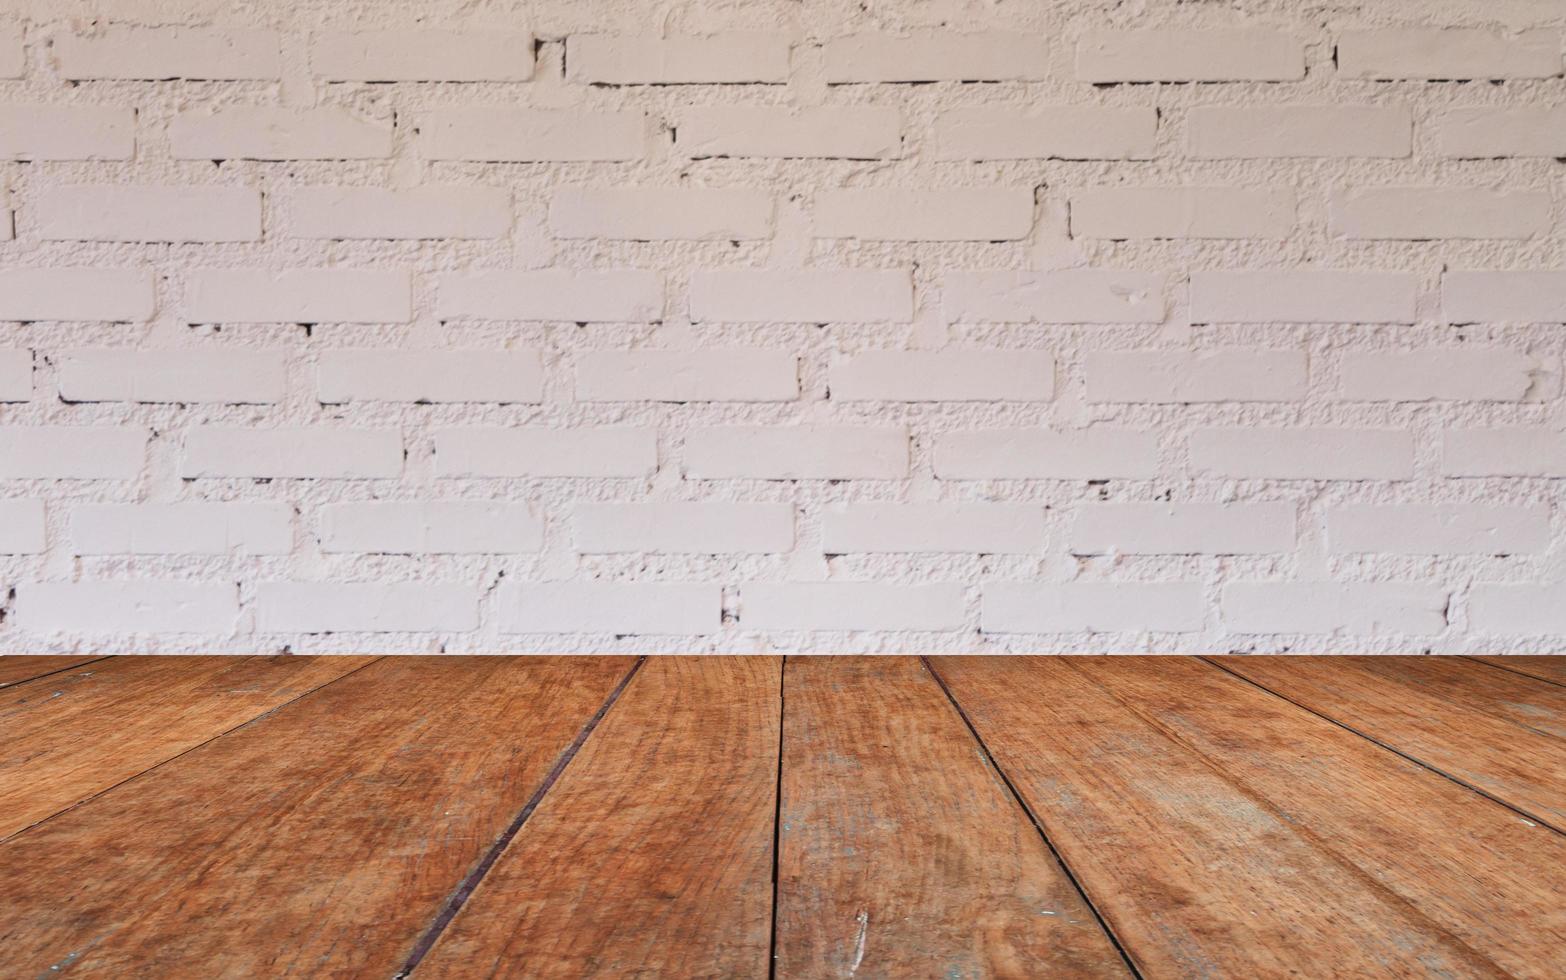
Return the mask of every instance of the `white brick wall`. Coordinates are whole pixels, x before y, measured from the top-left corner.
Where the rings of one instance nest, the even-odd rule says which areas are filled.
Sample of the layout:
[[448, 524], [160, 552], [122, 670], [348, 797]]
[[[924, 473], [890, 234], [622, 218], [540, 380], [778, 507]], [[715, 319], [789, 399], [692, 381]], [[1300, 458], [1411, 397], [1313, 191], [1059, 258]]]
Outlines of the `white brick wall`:
[[1337, 3], [1328, 14], [1278, 0], [1207, 4], [832, 2], [813, 0], [484, 4], [295, 0], [245, 5], [12, 3], [0, 17], [0, 622], [0, 651], [1035, 651], [1558, 652], [1566, 647], [1566, 8], [1550, 3]]

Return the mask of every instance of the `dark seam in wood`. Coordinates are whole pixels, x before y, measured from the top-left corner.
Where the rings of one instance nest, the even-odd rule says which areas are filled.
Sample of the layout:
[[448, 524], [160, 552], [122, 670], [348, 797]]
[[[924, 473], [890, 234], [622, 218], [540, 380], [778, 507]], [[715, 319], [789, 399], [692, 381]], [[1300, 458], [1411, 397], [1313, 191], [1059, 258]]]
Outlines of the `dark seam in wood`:
[[1566, 837], [1566, 830], [1459, 778], [1430, 763], [1416, 757], [1330, 716], [1282, 694], [1228, 668], [1208, 657], [1197, 657], [1202, 661], [1263, 691], [1327, 721], [1375, 745], [1496, 803], [1527, 819]]
[[780, 661], [779, 696], [779, 726], [777, 764], [777, 781], [775, 789], [774, 832], [773, 836], [771, 932], [769, 941], [768, 980], [775, 980], [777, 967], [777, 949], [780, 881], [781, 829], [785, 727], [786, 668], [788, 659], [785, 654]]
[[1489, 661], [1482, 660], [1472, 656], [1464, 656], [1460, 658], [1472, 662], [1481, 666], [1493, 668], [1517, 676], [1541, 683], [1562, 687], [1566, 687], [1566, 683], [1564, 683]]
[[2, 845], [43, 824], [75, 809], [131, 781], [150, 774], [209, 744], [256, 723], [289, 706], [367, 668], [383, 658], [376, 658], [369, 662], [308, 690], [257, 715], [235, 726], [208, 738], [135, 774], [128, 776], [76, 802], [0, 839]]
[[921, 655], [919, 659], [934, 681], [939, 686], [975, 741], [984, 759], [994, 770], [1013, 799], [1035, 829], [1069, 882], [1079, 895], [1099, 926], [1123, 961], [1132, 977], [1141, 980], [1143, 975], [1130, 954], [1089, 895], [1084, 885], [1056, 847], [1039, 818], [1028, 804], [989, 748], [965, 710], [927, 656]]
[[110, 656], [103, 656], [76, 663], [45, 672], [31, 677], [25, 678], [0, 685], [0, 691], [10, 691], [14, 688], [65, 672], [86, 667], [112, 659]]
[[647, 659], [645, 655], [639, 656], [603, 703], [584, 725], [510, 824], [475, 866], [458, 884], [431, 924], [419, 939], [401, 969], [393, 975], [393, 980], [401, 980], [411, 975], [435, 944], [531, 816], [605, 716], [614, 705]]

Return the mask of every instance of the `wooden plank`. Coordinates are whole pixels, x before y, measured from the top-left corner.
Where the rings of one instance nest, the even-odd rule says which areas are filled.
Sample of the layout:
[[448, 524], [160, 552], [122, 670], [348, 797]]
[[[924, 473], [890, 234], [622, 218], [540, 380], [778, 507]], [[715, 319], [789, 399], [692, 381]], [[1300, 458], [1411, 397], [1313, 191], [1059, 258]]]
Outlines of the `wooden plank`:
[[778, 977], [1021, 976], [1124, 977], [1130, 974], [1109, 938], [943, 693], [917, 659], [906, 657], [809, 657], [790, 660], [786, 669], [776, 953]]
[[[1416, 668], [1394, 664], [1393, 658], [1376, 658], [1384, 663], [1368, 664], [1364, 658], [1248, 657], [1213, 658], [1215, 663], [1497, 799], [1558, 830], [1566, 831], [1566, 741], [1535, 728], [1524, 727], [1494, 711], [1401, 679]], [[1504, 684], [1509, 678], [1504, 672], [1489, 671]], [[1535, 685], [1533, 681], [1518, 677], [1518, 684]]]
[[1423, 693], [1509, 722], [1525, 730], [1555, 738], [1566, 738], [1566, 689], [1537, 679], [1491, 668], [1464, 658], [1420, 656], [1349, 657], [1355, 667], [1388, 682], [1415, 688]]
[[1154, 727], [1196, 752], [1238, 787], [1303, 828], [1319, 842], [1513, 976], [1566, 976], [1566, 837], [1521, 818], [1511, 810], [1214, 667], [1190, 659], [1076, 658], [1069, 662]]
[[1062, 658], [941, 658], [936, 667], [1087, 893], [1144, 976], [1502, 976], [1490, 963], [1331, 851], [1330, 847], [1214, 770], [1201, 756], [1163, 734]]
[[389, 657], [0, 844], [0, 947], [8, 975], [40, 976], [67, 965], [73, 975], [169, 977], [388, 977], [398, 970], [459, 883], [500, 839], [629, 668], [629, 659]]
[[89, 664], [100, 658], [81, 656], [5, 655], [0, 655], [0, 688], [4, 688], [36, 678], [84, 664]]
[[365, 665], [367, 658], [277, 657], [122, 657], [9, 689], [0, 698], [0, 840], [18, 831]]
[[659, 657], [650, 659], [413, 974], [416, 978], [490, 976], [545, 977], [765, 977], [768, 971], [781, 664], [774, 658]]
[[1503, 656], [1478, 656], [1471, 659], [1510, 671], [1529, 676], [1555, 684], [1566, 685], [1566, 655], [1507, 655]]

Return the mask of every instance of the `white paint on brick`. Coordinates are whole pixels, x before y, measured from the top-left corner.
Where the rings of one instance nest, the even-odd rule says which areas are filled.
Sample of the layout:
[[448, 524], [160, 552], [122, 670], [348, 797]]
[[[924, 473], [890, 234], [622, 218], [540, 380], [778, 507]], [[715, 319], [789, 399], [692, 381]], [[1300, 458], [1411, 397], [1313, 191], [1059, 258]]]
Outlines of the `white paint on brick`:
[[267, 106], [236, 106], [213, 110], [193, 110], [179, 113], [169, 124], [168, 139], [172, 157], [182, 160], [351, 160], [385, 158], [391, 156], [393, 141], [391, 122], [373, 120], [335, 106], [301, 109]]
[[1050, 401], [1054, 395], [1056, 363], [1051, 353], [1031, 350], [989, 350], [948, 348], [940, 351], [869, 351], [845, 357], [830, 366], [828, 385], [832, 399], [841, 401], [978, 402], [1027, 402]]
[[0, 402], [25, 402], [31, 400], [33, 393], [34, 358], [32, 351], [24, 349], [0, 349]]
[[1070, 230], [1074, 237], [1120, 240], [1143, 239], [1280, 239], [1288, 237], [1296, 225], [1297, 199], [1293, 190], [1285, 187], [1171, 187], [1103, 186], [1078, 189], [1070, 194]]
[[33, 207], [37, 234], [44, 239], [125, 242], [233, 242], [258, 240], [262, 233], [261, 196], [256, 189], [237, 186], [177, 186], [56, 185], [42, 188]]
[[1094, 403], [1196, 403], [1302, 401], [1307, 393], [1308, 357], [1304, 351], [1229, 348], [1196, 352], [1157, 349], [1088, 352], [1084, 366], [1087, 401]]
[[933, 453], [933, 467], [936, 477], [961, 480], [1020, 479], [1098, 480], [1105, 479], [1151, 479], [1157, 475], [1158, 436], [1155, 432], [1124, 429], [1096, 428], [1072, 431], [1052, 431], [1040, 429], [994, 429], [940, 434], [936, 438]]
[[532, 77], [534, 68], [533, 38], [529, 33], [504, 30], [461, 31], [424, 29], [420, 30], [334, 31], [315, 36], [310, 48], [309, 62], [312, 72], [327, 81], [427, 81], [482, 82], [526, 81]]
[[512, 227], [510, 194], [502, 187], [452, 185], [390, 189], [370, 187], [300, 187], [284, 192], [291, 218], [291, 234], [306, 239], [489, 239], [505, 237]]
[[1447, 593], [1437, 585], [1399, 582], [1232, 582], [1224, 587], [1221, 602], [1222, 624], [1237, 634], [1305, 634], [1398, 635], [1426, 636], [1440, 633], [1446, 626]]
[[869, 479], [880, 480], [903, 479], [909, 474], [910, 450], [907, 428], [797, 425], [793, 426], [729, 426], [688, 429], [684, 444], [685, 476], [696, 479], [829, 480]]
[[1388, 29], [1345, 31], [1336, 44], [1336, 65], [1340, 77], [1360, 79], [1515, 79], [1559, 77], [1563, 72], [1561, 36], [1558, 30], [1537, 29], [1505, 34], [1480, 28], [1430, 27], [1401, 27]]
[[132, 480], [142, 471], [150, 432], [143, 427], [103, 425], [0, 425], [0, 480]]
[[623, 187], [619, 188], [563, 189], [554, 192], [549, 209], [549, 223], [551, 232], [559, 238], [616, 239], [639, 241], [689, 240], [757, 240], [771, 236], [775, 209], [771, 195], [746, 189], [710, 188]]
[[690, 285], [690, 316], [697, 321], [785, 322], [908, 322], [913, 316], [913, 284], [909, 272], [900, 270], [781, 270], [731, 269], [698, 270], [692, 274]]
[[963, 628], [965, 617], [965, 588], [959, 584], [935, 583], [908, 585], [873, 582], [836, 581], [801, 583], [748, 583], [741, 586], [739, 626], [743, 630], [777, 631], [782, 630], [833, 631], [858, 630], [919, 631], [948, 631]]
[[1071, 527], [1068, 547], [1076, 555], [1123, 554], [1180, 555], [1254, 555], [1279, 554], [1292, 551], [1295, 545], [1295, 505], [1287, 502], [1233, 503], [1186, 503], [1128, 502], [1120, 503], [1088, 503], [1079, 508]]
[[224, 478], [391, 479], [401, 474], [403, 459], [402, 435], [397, 429], [360, 429], [336, 427], [285, 427], [261, 429], [208, 425], [191, 428], [184, 436], [179, 475], [187, 479]]
[[1566, 478], [1566, 432], [1534, 427], [1448, 429], [1442, 436], [1441, 473], [1449, 477], [1503, 477]]
[[1190, 315], [1193, 322], [1208, 323], [1264, 322], [1303, 323], [1415, 323], [1419, 278], [1412, 273], [1313, 269], [1282, 270], [1203, 270], [1190, 273]]
[[11, 102], [0, 105], [0, 159], [34, 161], [79, 160], [124, 160], [132, 157], [136, 144], [136, 114], [134, 109], [90, 104], [71, 105]]
[[545, 478], [645, 478], [658, 468], [656, 431], [650, 428], [613, 426], [564, 429], [526, 426], [509, 428], [473, 428], [437, 429], [434, 434], [436, 473], [442, 477], [517, 478], [522, 477]]
[[1043, 551], [1045, 535], [1044, 511], [1039, 506], [993, 503], [856, 503], [827, 506], [822, 515], [822, 544], [827, 554], [933, 553], [984, 554], [1037, 554]]
[[1359, 429], [1320, 427], [1276, 428], [1258, 426], [1246, 428], [1207, 428], [1195, 430], [1189, 439], [1192, 474], [1202, 477], [1273, 480], [1408, 480], [1414, 475], [1414, 442], [1412, 432], [1400, 429]]
[[320, 546], [323, 553], [426, 554], [510, 554], [538, 552], [543, 546], [544, 525], [528, 504], [487, 501], [379, 501], [330, 504], [320, 508]]
[[159, 580], [150, 578], [133, 581], [93, 581], [26, 583], [16, 587], [15, 623], [26, 634], [78, 634], [119, 637], [128, 634], [201, 634], [228, 635], [233, 631], [239, 612], [238, 590], [234, 584]]
[[1442, 278], [1442, 306], [1447, 322], [1457, 324], [1484, 322], [1566, 323], [1566, 270], [1537, 270], [1519, 271], [1483, 270], [1475, 271], [1446, 271]]
[[324, 268], [275, 270], [262, 268], [203, 269], [192, 273], [187, 287], [184, 307], [187, 321], [194, 323], [405, 323], [412, 319], [411, 279], [408, 272], [394, 269], [358, 269]]
[[70, 508], [69, 536], [73, 555], [287, 555], [293, 546], [292, 509], [283, 502], [240, 503], [193, 503], [83, 504]]
[[55, 360], [58, 389], [61, 399], [72, 402], [103, 402], [263, 404], [281, 402], [286, 392], [286, 355], [281, 351], [202, 349], [162, 350], [117, 348], [70, 350]]
[[1436, 150], [1440, 155], [1465, 159], [1495, 159], [1513, 157], [1566, 157], [1566, 106], [1555, 107], [1459, 107], [1435, 113], [1428, 124], [1433, 133]]
[[537, 351], [413, 351], [354, 349], [322, 351], [317, 366], [318, 398], [324, 404], [359, 402], [471, 403], [537, 403], [543, 398], [544, 369]]
[[565, 60], [570, 80], [605, 85], [723, 83], [781, 83], [789, 80], [791, 35], [785, 32], [735, 31], [708, 35], [667, 37], [606, 34], [575, 34], [567, 39]]
[[817, 237], [887, 241], [1004, 241], [1026, 238], [1032, 230], [1034, 198], [1032, 188], [984, 188], [917, 191], [875, 188], [824, 191], [816, 196], [813, 217], [813, 231]]
[[0, 25], [0, 78], [13, 79], [23, 77], [26, 67], [26, 53], [24, 45], [22, 28], [18, 25]]
[[154, 311], [154, 289], [151, 273], [145, 269], [88, 267], [24, 268], [0, 269], [0, 320], [117, 321], [146, 321]]
[[776, 553], [791, 550], [795, 539], [794, 510], [789, 504], [710, 502], [603, 503], [577, 502], [572, 509], [572, 540], [577, 551], [588, 554], [650, 553], [655, 554], [713, 554]]
[[60, 77], [73, 80], [104, 79], [159, 80], [170, 79], [207, 80], [277, 79], [281, 72], [280, 38], [276, 31], [259, 29], [217, 29], [164, 26], [152, 28], [115, 25], [100, 28], [90, 35], [62, 32], [53, 36], [49, 57]]
[[1192, 157], [1211, 159], [1360, 157], [1401, 158], [1411, 155], [1413, 120], [1406, 106], [1352, 105], [1252, 105], [1199, 106], [1190, 110], [1187, 120], [1188, 150]]
[[1511, 583], [1507, 584], [1481, 584], [1474, 586], [1469, 596], [1468, 615], [1470, 629], [1481, 636], [1539, 637], [1554, 638], [1566, 632], [1566, 583]]
[[996, 107], [974, 107], [946, 110], [934, 122], [935, 159], [947, 161], [1052, 159], [1073, 160], [1146, 160], [1154, 157], [1159, 114], [1151, 106], [1082, 106], [1049, 106], [1024, 110]]
[[1200, 583], [1174, 582], [1078, 582], [1059, 584], [988, 582], [982, 587], [981, 628], [985, 633], [1032, 633], [1197, 632], [1204, 626], [1206, 607]]
[[824, 75], [828, 84], [894, 82], [1026, 81], [1047, 78], [1048, 42], [1044, 37], [1006, 32], [961, 32], [944, 30], [915, 32], [907, 35], [860, 33], [834, 38], [824, 44]]
[[478, 106], [435, 109], [416, 116], [418, 153], [428, 160], [481, 161], [623, 161], [642, 158], [647, 144], [647, 123], [642, 113], [629, 111], [615, 112], [519, 108], [504, 106]]
[[586, 352], [578, 356], [576, 371], [576, 396], [580, 401], [677, 402], [708, 401], [747, 402], [790, 401], [799, 397], [798, 360], [790, 352], [752, 349], [724, 349], [692, 351], [647, 350]]
[[1076, 46], [1076, 78], [1093, 83], [1146, 82], [1294, 81], [1305, 77], [1304, 45], [1299, 38], [1285, 32], [1261, 28], [1185, 30], [1160, 27], [1128, 31], [1091, 31]]
[[1340, 370], [1340, 396], [1347, 400], [1376, 401], [1536, 401], [1560, 394], [1561, 360], [1500, 348], [1431, 348], [1411, 351], [1345, 351]]
[[1490, 555], [1540, 554], [1550, 545], [1550, 508], [1542, 506], [1499, 506], [1464, 504], [1410, 504], [1388, 505], [1357, 504], [1330, 508], [1326, 515], [1327, 539], [1330, 550], [1337, 553], [1368, 553], [1410, 555], [1438, 555], [1461, 554]]
[[1332, 233], [1348, 239], [1417, 240], [1456, 239], [1524, 239], [1546, 233], [1551, 225], [1552, 200], [1548, 191], [1510, 191], [1471, 187], [1377, 187], [1351, 189], [1332, 194], [1329, 206]]
[[256, 630], [265, 633], [308, 634], [331, 633], [462, 632], [474, 629], [479, 623], [479, 591], [475, 587], [459, 583], [434, 581], [374, 583], [297, 582], [263, 582], [256, 587]]
[[712, 633], [719, 628], [722, 611], [720, 586], [708, 582], [569, 582], [509, 583], [496, 590], [496, 616], [501, 632], [509, 634], [601, 634], [682, 636]]
[[952, 322], [1089, 323], [1104, 324], [1161, 322], [1165, 317], [1163, 277], [1155, 274], [1109, 269], [1082, 269], [1053, 272], [970, 272], [949, 274], [943, 281], [942, 297], [945, 316]]
[[686, 156], [698, 159], [716, 157], [883, 159], [899, 157], [902, 149], [902, 115], [894, 108], [867, 106], [826, 106], [795, 109], [782, 106], [714, 105], [688, 108], [677, 114], [676, 147]]
[[43, 553], [47, 545], [46, 506], [42, 499], [0, 499], [0, 555], [27, 555]]
[[657, 273], [638, 269], [591, 271], [552, 269], [532, 271], [494, 271], [440, 275], [436, 288], [435, 313], [443, 319], [463, 317], [496, 320], [637, 322], [660, 318], [663, 308], [663, 285]]

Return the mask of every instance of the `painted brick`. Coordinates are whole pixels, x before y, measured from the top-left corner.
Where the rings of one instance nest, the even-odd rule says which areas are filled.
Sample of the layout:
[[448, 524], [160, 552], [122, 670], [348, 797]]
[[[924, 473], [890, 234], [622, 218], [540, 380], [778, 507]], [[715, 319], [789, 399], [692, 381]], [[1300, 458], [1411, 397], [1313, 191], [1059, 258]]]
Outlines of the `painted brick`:
[[276, 270], [257, 268], [202, 269], [193, 273], [187, 285], [184, 309], [189, 323], [337, 323], [406, 323], [412, 319], [412, 282], [408, 272], [385, 269], [353, 269], [333, 268]]
[[790, 551], [795, 542], [794, 508], [791, 504], [708, 502], [597, 503], [577, 502], [572, 517], [573, 541], [578, 552], [590, 554], [642, 553], [679, 554], [774, 553]]
[[320, 510], [320, 547], [325, 553], [426, 554], [510, 554], [538, 552], [543, 546], [544, 523], [527, 504], [496, 501], [376, 501], [328, 504]]
[[232, 634], [239, 614], [238, 588], [231, 583], [141, 580], [28, 583], [17, 586], [14, 612], [17, 626], [26, 632], [101, 635], [149, 634]]
[[1538, 554], [1548, 549], [1550, 542], [1550, 509], [1545, 506], [1494, 506], [1467, 504], [1420, 504], [1368, 505], [1362, 504], [1333, 507], [1326, 512], [1327, 538], [1330, 550], [1336, 553], [1369, 553], [1407, 555], [1436, 555], [1459, 554], [1490, 555]]
[[650, 476], [658, 467], [656, 430], [616, 426], [562, 429], [536, 427], [440, 429], [434, 433], [436, 472], [441, 477], [549, 478], [556, 477], [609, 478], [615, 477], [642, 478]]
[[595, 271], [561, 269], [530, 271], [490, 271], [441, 275], [437, 286], [436, 313], [443, 319], [466, 317], [489, 320], [642, 322], [661, 318], [663, 311], [663, 284], [658, 272], [635, 269]]
[[276, 31], [257, 29], [216, 29], [169, 26], [156, 27], [109, 26], [89, 35], [62, 33], [53, 37], [50, 57], [61, 78], [76, 80], [105, 79], [151, 80], [183, 79], [202, 80], [278, 79], [281, 72], [280, 38]]
[[789, 401], [799, 398], [798, 359], [788, 351], [732, 348], [728, 349], [690, 351], [648, 350], [583, 352], [576, 357], [576, 397], [582, 401], [654, 401], [671, 402], [714, 401], [746, 402]]
[[39, 554], [45, 551], [47, 543], [46, 508], [45, 501], [38, 499], [0, 499], [0, 555]]
[[1119, 479], [1150, 479], [1157, 475], [1158, 437], [1156, 432], [1108, 428], [1094, 428], [1074, 431], [1051, 431], [1040, 429], [994, 429], [940, 434], [935, 438], [933, 466], [936, 477], [948, 479], [1054, 479], [1077, 480]]
[[703, 106], [684, 109], [678, 116], [675, 147], [690, 158], [722, 157], [880, 159], [897, 158], [902, 152], [902, 115], [895, 108], [868, 106], [790, 108], [779, 106]]
[[132, 157], [135, 147], [136, 112], [132, 109], [113, 106], [0, 103], [0, 159], [32, 161], [75, 160], [125, 160]]
[[726, 83], [783, 83], [789, 79], [792, 36], [785, 32], [737, 31], [698, 36], [667, 37], [603, 34], [570, 35], [566, 45], [567, 77], [573, 81], [603, 85]]
[[1072, 554], [1235, 555], [1283, 554], [1295, 550], [1295, 504], [1290, 502], [1204, 503], [1126, 502], [1085, 504], [1078, 510], [1070, 532], [1069, 547]]
[[454, 351], [353, 349], [321, 351], [317, 366], [318, 399], [324, 404], [370, 401], [431, 403], [537, 403], [543, 398], [544, 368], [538, 351], [497, 351], [475, 350]]
[[147, 429], [133, 426], [32, 426], [0, 425], [0, 479], [133, 480], [139, 475], [145, 462], [149, 433]]
[[576, 582], [511, 583], [500, 586], [496, 595], [496, 616], [501, 632], [510, 634], [579, 633], [626, 635], [697, 635], [715, 632], [720, 626], [722, 611], [721, 586], [711, 583], [586, 581]]
[[1190, 437], [1191, 470], [1196, 476], [1235, 479], [1313, 480], [1405, 480], [1413, 478], [1414, 452], [1412, 432], [1403, 429], [1283, 428], [1252, 427], [1248, 428], [1197, 429]]
[[1542, 428], [1514, 427], [1503, 428], [1447, 430], [1443, 435], [1441, 472], [1450, 477], [1511, 477], [1566, 478], [1566, 433]]
[[0, 78], [12, 79], [24, 77], [26, 68], [26, 55], [22, 28], [18, 25], [0, 26]]
[[979, 188], [918, 191], [914, 190], [874, 188], [825, 190], [815, 195], [813, 230], [816, 237], [892, 241], [1002, 241], [1026, 238], [1032, 231], [1034, 199], [1032, 188]]
[[1301, 401], [1307, 396], [1308, 355], [1300, 350], [1221, 349], [1197, 352], [1149, 349], [1087, 352], [1084, 361], [1087, 400], [1092, 403], [1196, 403]]
[[1339, 38], [1335, 49], [1339, 77], [1359, 79], [1402, 79], [1435, 80], [1552, 78], [1562, 75], [1561, 37], [1557, 30], [1535, 29], [1506, 34], [1483, 29], [1446, 27], [1407, 27], [1391, 29], [1348, 31]]
[[18, 268], [0, 269], [0, 320], [25, 321], [145, 321], [152, 316], [155, 306], [152, 275], [147, 270], [126, 268]]
[[178, 160], [352, 160], [386, 158], [392, 154], [393, 136], [390, 122], [372, 120], [338, 107], [300, 109], [260, 106], [237, 106], [214, 110], [195, 110], [179, 113], [169, 125], [168, 134], [171, 155]]
[[1208, 323], [1249, 322], [1324, 323], [1414, 323], [1419, 279], [1411, 273], [1308, 269], [1282, 270], [1193, 271], [1190, 276], [1190, 315], [1193, 322]]
[[1374, 401], [1529, 401], [1556, 395], [1560, 391], [1561, 367], [1559, 359], [1500, 348], [1434, 348], [1408, 351], [1345, 351], [1340, 370], [1340, 396], [1347, 400]]
[[1384, 187], [1351, 189], [1334, 194], [1330, 202], [1330, 224], [1332, 233], [1342, 238], [1381, 240], [1489, 239], [1524, 239], [1549, 232], [1551, 221], [1552, 200], [1548, 191], [1507, 191], [1475, 187]]
[[1480, 584], [1473, 587], [1469, 595], [1468, 616], [1470, 628], [1475, 633], [1492, 636], [1557, 636], [1566, 631], [1566, 585], [1554, 583], [1523, 583], [1519, 584]]
[[290, 230], [295, 237], [310, 239], [382, 239], [393, 240], [482, 239], [504, 238], [513, 227], [510, 194], [505, 188], [455, 185], [388, 189], [372, 187], [299, 187], [286, 192], [291, 217]]
[[874, 582], [830, 582], [798, 583], [748, 583], [741, 587], [740, 627], [745, 630], [776, 631], [798, 630], [817, 631], [881, 630], [898, 631], [951, 631], [965, 626], [966, 591], [963, 585], [942, 583], [908, 585]]
[[639, 159], [647, 152], [647, 121], [640, 111], [592, 112], [573, 110], [481, 106], [430, 110], [417, 117], [417, 150], [427, 160], [540, 162], [547, 161], [622, 161]]
[[1154, 158], [1159, 115], [1153, 107], [1055, 106], [1023, 110], [1003, 107], [975, 107], [946, 110], [937, 117], [934, 130], [935, 157], [942, 161], [1047, 159], [1086, 160], [1145, 160]]
[[1362, 157], [1401, 158], [1411, 155], [1413, 119], [1407, 106], [1355, 106], [1274, 105], [1268, 106], [1198, 106], [1188, 111], [1188, 151], [1192, 157], [1209, 159]]
[[34, 359], [32, 351], [23, 349], [0, 349], [0, 402], [25, 402], [31, 400], [33, 393], [33, 381]]
[[368, 429], [294, 426], [263, 429], [251, 429], [214, 425], [203, 425], [190, 428], [184, 436], [180, 473], [184, 479], [222, 478], [394, 479], [401, 474], [403, 463], [402, 435], [398, 429]]
[[1054, 397], [1055, 361], [1051, 353], [1031, 350], [987, 350], [950, 348], [938, 351], [867, 351], [842, 358], [829, 367], [829, 393], [833, 401], [998, 401], [1049, 401]]
[[894, 82], [1028, 81], [1048, 78], [1048, 42], [1043, 36], [996, 31], [982, 32], [939, 31], [919, 31], [905, 36], [866, 33], [834, 38], [824, 44], [824, 75], [828, 84]]
[[1074, 237], [1118, 240], [1139, 239], [1284, 239], [1292, 233], [1296, 224], [1297, 202], [1293, 189], [1278, 187], [1196, 187], [1106, 186], [1081, 189], [1070, 194], [1070, 231]]
[[1433, 132], [1437, 153], [1442, 156], [1466, 159], [1494, 159], [1514, 157], [1566, 157], [1566, 106], [1549, 108], [1531, 107], [1459, 107], [1435, 113], [1428, 124]]
[[821, 516], [823, 544], [826, 554], [911, 553], [1035, 554], [1042, 552], [1045, 539], [1044, 509], [1040, 506], [992, 503], [855, 503], [829, 506]]
[[38, 236], [44, 239], [125, 242], [234, 242], [259, 240], [262, 233], [261, 194], [254, 188], [231, 186], [166, 186], [56, 185], [40, 189], [33, 211]]
[[70, 510], [70, 539], [74, 555], [196, 555], [221, 556], [288, 555], [293, 543], [291, 507], [281, 502], [243, 503], [82, 504]]
[[1091, 31], [1076, 46], [1076, 78], [1093, 83], [1152, 82], [1294, 81], [1305, 77], [1304, 42], [1287, 32], [1263, 29], [1182, 30], [1164, 27], [1124, 31]]
[[563, 189], [555, 191], [548, 211], [551, 233], [560, 238], [602, 238], [641, 241], [685, 240], [757, 240], [772, 236], [775, 204], [768, 193], [746, 189], [637, 187], [623, 188]]
[[910, 456], [909, 435], [907, 428], [800, 425], [796, 426], [722, 426], [687, 430], [684, 443], [685, 476], [696, 479], [831, 480], [866, 479], [902, 479], [908, 476]]
[[1052, 272], [1012, 271], [949, 273], [943, 281], [943, 311], [950, 322], [1118, 323], [1157, 323], [1165, 318], [1163, 275], [1111, 269], [1079, 269]]
[[1481, 271], [1446, 271], [1442, 279], [1442, 309], [1448, 323], [1456, 324], [1483, 322], [1566, 323], [1566, 270], [1485, 270]]
[[1177, 582], [1079, 582], [1056, 584], [994, 582], [983, 585], [981, 599], [981, 630], [986, 633], [1165, 632], [1194, 633], [1204, 626], [1206, 605], [1200, 583]]
[[69, 350], [55, 360], [60, 398], [72, 402], [100, 402], [265, 404], [282, 401], [285, 393], [286, 357], [281, 351], [201, 349], [160, 350], [113, 348]]
[[329, 81], [358, 81], [381, 82], [418, 81], [484, 82], [527, 81], [534, 72], [534, 46], [531, 34], [504, 30], [462, 31], [420, 29], [346, 32], [336, 31], [315, 36], [308, 59], [313, 73]]
[[913, 315], [913, 286], [911, 274], [905, 270], [843, 269], [823, 270], [734, 269], [698, 270], [692, 273], [690, 287], [690, 316], [697, 321], [782, 322], [909, 322]]
[[1387, 634], [1434, 635], [1445, 631], [1448, 594], [1438, 586], [1421, 583], [1389, 582], [1233, 582], [1224, 587], [1221, 600], [1221, 620], [1234, 633], [1269, 634], [1316, 634], [1383, 635]]
[[318, 634], [327, 633], [464, 632], [476, 628], [479, 621], [479, 589], [462, 583], [420, 581], [389, 583], [263, 582], [256, 587], [256, 628], [258, 632]]

